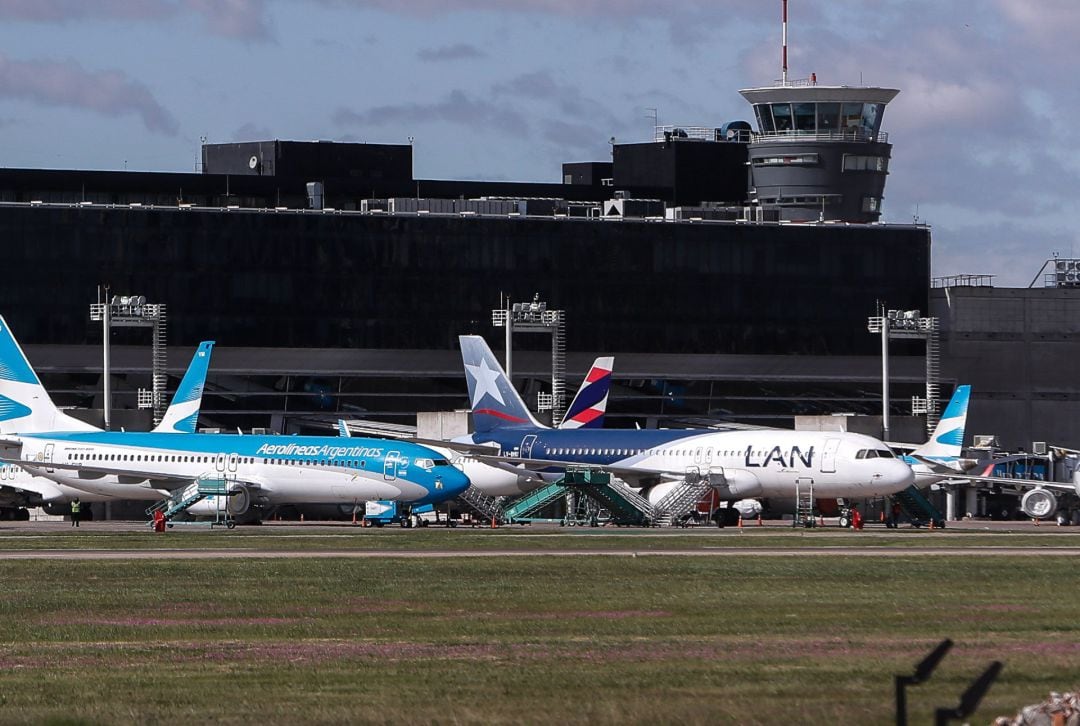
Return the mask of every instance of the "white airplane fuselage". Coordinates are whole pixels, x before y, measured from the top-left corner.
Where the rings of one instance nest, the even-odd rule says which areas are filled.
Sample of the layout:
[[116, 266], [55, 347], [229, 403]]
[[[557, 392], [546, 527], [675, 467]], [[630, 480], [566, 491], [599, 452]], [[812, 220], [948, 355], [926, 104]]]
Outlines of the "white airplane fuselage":
[[775, 430], [708, 431], [696, 430], [612, 430], [572, 431], [508, 427], [471, 435], [472, 443], [498, 442], [504, 455], [554, 463], [542, 475], [547, 479], [558, 479], [565, 465], [585, 465], [608, 469], [632, 485], [647, 486], [649, 482], [707, 478], [723, 499], [736, 500], [751, 497], [794, 497], [797, 487], [819, 498], [884, 496], [908, 488], [915, 481], [911, 467], [893, 456], [886, 445], [871, 437], [854, 433]]

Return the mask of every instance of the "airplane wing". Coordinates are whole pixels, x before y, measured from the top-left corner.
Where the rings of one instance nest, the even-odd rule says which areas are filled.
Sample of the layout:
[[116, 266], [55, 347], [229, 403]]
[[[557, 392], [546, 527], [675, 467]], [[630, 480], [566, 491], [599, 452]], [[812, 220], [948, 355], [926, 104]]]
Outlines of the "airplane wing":
[[1018, 488], [1042, 488], [1074, 494], [1080, 497], [1080, 482], [1062, 482], [1028, 479], [972, 475], [953, 472], [948, 475], [948, 481], [955, 482], [993, 484]]
[[407, 437], [404, 440], [426, 446], [447, 448], [463, 454], [472, 455], [490, 455], [498, 449], [492, 445], [477, 444], [412, 437]]
[[47, 478], [49, 470], [61, 470], [76, 473], [80, 478], [93, 479], [115, 474], [121, 484], [144, 484], [150, 488], [173, 488], [193, 481], [193, 477], [177, 475], [159, 471], [127, 469], [119, 470], [81, 464], [49, 462], [28, 462], [23, 460], [0, 457], [0, 461], [17, 465], [33, 475]]
[[614, 465], [587, 464], [572, 462], [497, 455], [489, 453], [474, 453], [475, 458], [485, 463], [512, 471], [521, 471], [520, 467], [536, 473], [540, 473], [554, 469], [562, 469], [578, 467], [585, 467], [602, 470], [615, 475], [624, 480], [648, 478], [660, 476], [667, 476], [681, 478], [686, 476], [686, 470], [664, 469], [654, 469], [644, 470], [637, 468]]

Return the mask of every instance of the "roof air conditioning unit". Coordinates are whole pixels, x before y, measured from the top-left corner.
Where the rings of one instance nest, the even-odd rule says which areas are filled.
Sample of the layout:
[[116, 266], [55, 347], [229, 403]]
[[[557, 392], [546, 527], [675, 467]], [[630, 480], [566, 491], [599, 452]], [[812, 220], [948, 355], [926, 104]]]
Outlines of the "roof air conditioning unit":
[[973, 435], [973, 448], [995, 448], [997, 443], [996, 435]]
[[1032, 444], [1032, 452], [1037, 455], [1045, 455], [1048, 453], [1048, 449], [1047, 442], [1041, 441], [1034, 441]]

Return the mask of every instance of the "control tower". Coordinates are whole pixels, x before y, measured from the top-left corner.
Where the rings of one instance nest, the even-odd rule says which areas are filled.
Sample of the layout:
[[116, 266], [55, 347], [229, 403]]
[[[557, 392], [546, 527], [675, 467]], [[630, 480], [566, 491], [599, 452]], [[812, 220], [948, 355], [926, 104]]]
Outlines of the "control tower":
[[763, 206], [778, 207], [782, 221], [838, 221], [866, 223], [879, 221], [891, 150], [887, 134], [881, 130], [885, 107], [900, 91], [893, 89], [872, 87], [820, 86], [813, 77], [799, 81], [781, 81], [771, 87], [744, 89], [739, 92], [753, 107], [759, 128], [749, 144], [749, 200]]

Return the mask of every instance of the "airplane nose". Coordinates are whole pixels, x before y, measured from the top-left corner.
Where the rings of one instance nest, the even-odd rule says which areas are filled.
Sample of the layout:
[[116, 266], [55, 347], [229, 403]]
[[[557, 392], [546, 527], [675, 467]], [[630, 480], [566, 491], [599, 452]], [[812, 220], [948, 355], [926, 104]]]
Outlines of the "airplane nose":
[[448, 471], [442, 474], [443, 484], [443, 492], [453, 496], [457, 496], [466, 490], [471, 484], [469, 477], [458, 469], [453, 467], [448, 467]]
[[915, 480], [915, 474], [912, 468], [907, 464], [899, 460], [893, 460], [884, 475], [889, 483], [895, 486], [896, 491], [900, 491], [914, 484]]

